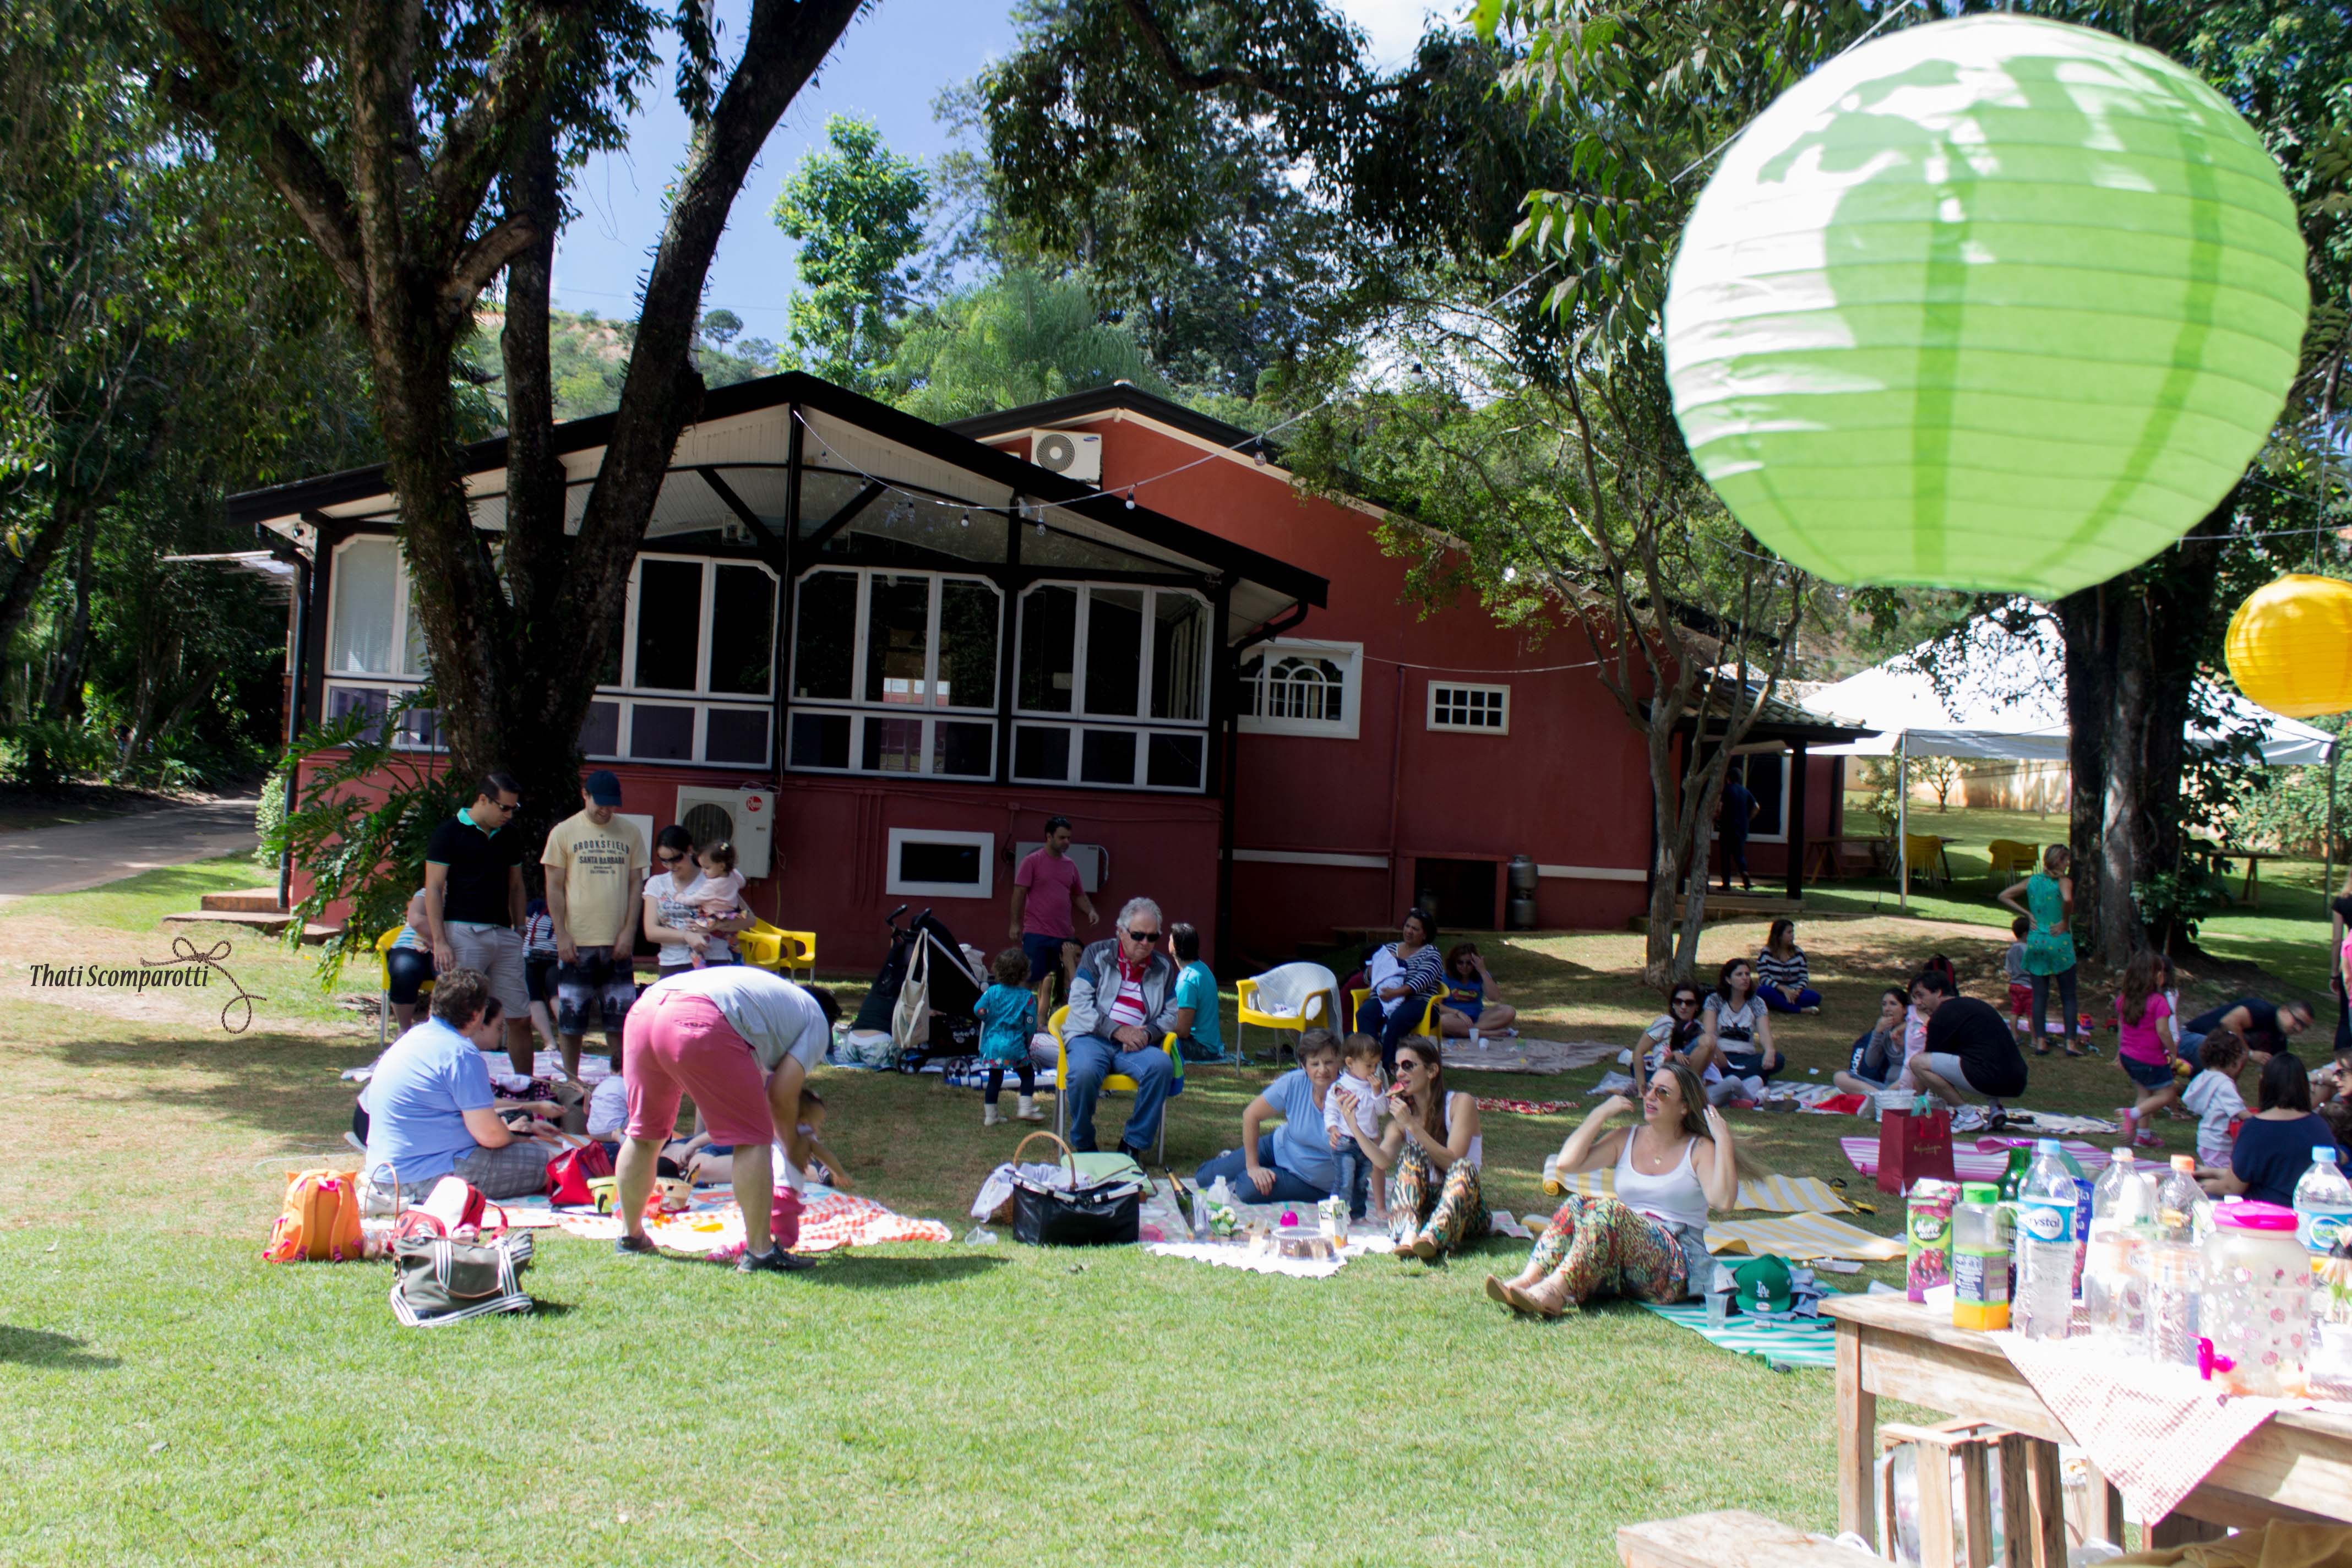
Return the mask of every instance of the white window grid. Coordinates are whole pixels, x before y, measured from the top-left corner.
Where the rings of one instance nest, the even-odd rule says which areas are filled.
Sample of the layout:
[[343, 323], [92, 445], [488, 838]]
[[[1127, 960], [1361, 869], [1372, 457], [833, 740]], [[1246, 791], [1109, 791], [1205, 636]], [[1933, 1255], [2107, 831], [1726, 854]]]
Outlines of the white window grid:
[[[793, 699], [796, 706], [838, 710], [879, 710], [899, 718], [914, 713], [994, 713], [1008, 629], [1003, 591], [986, 578], [964, 574], [827, 566], [801, 577], [796, 592], [819, 574], [853, 575], [857, 581], [850, 664], [852, 697]], [[856, 694], [862, 690], [868, 651], [872, 584], [875, 577], [921, 578], [930, 582], [926, 628], [925, 691], [938, 692], [941, 647], [940, 624], [947, 583], [979, 584], [996, 596], [998, 607], [996, 648], [986, 689], [979, 701], [920, 702], [867, 700]], [[788, 689], [797, 693], [798, 620], [796, 612], [793, 677]]]
[[1508, 733], [1510, 688], [1507, 685], [1484, 685], [1431, 681], [1428, 689], [1427, 729], [1434, 731], [1504, 735]]
[[[1043, 582], [1031, 584], [1021, 595], [1020, 605], [1024, 611], [1029, 599], [1041, 590], [1075, 591], [1077, 597], [1072, 658], [1072, 707], [1066, 710], [1033, 709], [1018, 706], [1019, 669], [1015, 672], [1016, 716], [1066, 722], [1091, 721], [1097, 725], [1151, 726], [1164, 729], [1208, 727], [1205, 698], [1214, 633], [1202, 638], [1202, 660], [1194, 688], [1203, 693], [1202, 714], [1199, 719], [1153, 718], [1150, 710], [1155, 679], [1158, 600], [1163, 596], [1180, 597], [1200, 605], [1204, 615], [1213, 614], [1203, 596], [1181, 589], [1065, 582]], [[1142, 632], [1136, 709], [1130, 713], [1092, 714], [1085, 706], [1093, 595], [1099, 591], [1140, 593], [1143, 596]], [[1007, 630], [1017, 654], [1020, 636], [1018, 624]]]
[[[794, 772], [862, 774], [868, 777], [922, 776], [969, 782], [987, 782], [996, 776], [997, 749], [1003, 742], [992, 715], [971, 710], [950, 710], [932, 712], [905, 705], [872, 704], [858, 710], [837, 704], [796, 704], [789, 710], [787, 725], [803, 716], [840, 717], [849, 720], [848, 763], [837, 767], [793, 760], [789, 728], [784, 742], [785, 766]], [[883, 723], [920, 724], [917, 769], [908, 770], [887, 768], [867, 769], [863, 765], [866, 725]], [[955, 773], [936, 769], [939, 724], [961, 723], [988, 730], [990, 741], [986, 769], [976, 773]]]
[[[729, 693], [712, 700], [707, 693], [712, 632], [712, 607], [719, 565], [755, 567], [768, 576], [772, 589], [777, 576], [762, 564], [752, 561], [656, 553], [638, 558], [687, 562], [702, 565], [698, 648], [698, 691], [691, 693], [648, 688], [642, 695], [645, 706], [693, 709], [691, 756], [679, 758], [644, 756], [634, 752], [635, 710], [641, 699], [633, 689], [638, 589], [638, 570], [633, 566], [624, 618], [622, 657], [623, 684], [597, 687], [594, 703], [617, 707], [616, 749], [587, 751], [591, 759], [668, 764], [767, 768], [778, 739], [770, 732], [768, 754], [755, 763], [731, 758], [714, 763], [708, 761], [709, 718], [713, 711], [746, 711], [773, 718], [770, 700]], [[413, 605], [407, 563], [394, 544], [396, 598], [391, 641], [403, 668], [392, 673], [326, 671], [321, 714], [331, 713], [339, 692], [381, 693], [389, 705], [423, 685], [424, 669], [408, 668]], [[427, 746], [416, 732], [436, 719], [427, 710], [416, 710], [393, 741], [396, 750], [445, 751], [436, 725], [429, 731], [435, 742]], [[393, 542], [382, 535], [357, 535], [335, 546], [338, 567], [345, 552], [355, 544]], [[336, 591], [331, 582], [326, 647], [336, 644]]]
[[[1014, 725], [1015, 731], [1061, 730], [1068, 731], [1070, 738], [1065, 771], [1059, 775], [1022, 771], [1017, 742], [1009, 776], [1014, 783], [1066, 784], [1079, 787], [1198, 794], [1206, 786], [1208, 748], [1206, 729], [1172, 729], [1164, 724], [1157, 727], [1060, 722], [1023, 719]], [[1154, 733], [1199, 741], [1202, 762], [1200, 774], [1188, 784], [1169, 784], [1150, 782], [1150, 741]], [[1132, 774], [1126, 780], [1088, 779], [1083, 776], [1085, 737], [1089, 733], [1118, 733], [1135, 736], [1135, 752]]]
[[[1294, 735], [1352, 740], [1359, 737], [1362, 644], [1277, 638], [1252, 648], [1242, 663], [1239, 727], [1244, 732]], [[1336, 669], [1338, 714], [1331, 714], [1331, 679], [1318, 667], [1327, 663]]]
[[[622, 637], [621, 684], [598, 688], [599, 693], [677, 698], [718, 696], [721, 702], [769, 696], [772, 690], [774, 638], [779, 622], [775, 612], [777, 574], [762, 563], [749, 560], [649, 552], [638, 554], [632, 567], [626, 593]], [[698, 565], [701, 568], [698, 614], [696, 682], [691, 689], [645, 687], [638, 682], [636, 668], [642, 569], [648, 560]], [[772, 652], [768, 692], [712, 694], [709, 685], [713, 639], [714, 597], [719, 571], [722, 565], [757, 570], [768, 578], [771, 593], [770, 637]]]

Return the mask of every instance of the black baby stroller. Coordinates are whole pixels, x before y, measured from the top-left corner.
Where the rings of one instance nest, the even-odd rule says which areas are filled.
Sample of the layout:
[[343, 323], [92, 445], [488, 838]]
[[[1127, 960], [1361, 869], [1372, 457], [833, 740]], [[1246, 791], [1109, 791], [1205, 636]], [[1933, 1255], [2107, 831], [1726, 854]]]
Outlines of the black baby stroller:
[[986, 983], [950, 931], [928, 909], [905, 926], [897, 923], [908, 906], [901, 906], [887, 918], [892, 935], [890, 949], [851, 1026], [854, 1031], [889, 1032], [898, 1048], [899, 1070], [916, 1070], [932, 1056], [971, 1055], [977, 1051], [980, 1030], [974, 1007]]

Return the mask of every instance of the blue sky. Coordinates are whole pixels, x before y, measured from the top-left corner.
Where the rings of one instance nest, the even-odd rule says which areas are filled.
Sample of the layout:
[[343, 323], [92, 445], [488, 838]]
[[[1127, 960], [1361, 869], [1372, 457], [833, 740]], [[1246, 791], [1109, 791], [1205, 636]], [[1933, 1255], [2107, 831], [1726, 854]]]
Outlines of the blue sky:
[[[828, 115], [852, 112], [874, 120], [896, 152], [927, 160], [950, 148], [949, 132], [932, 119], [931, 105], [940, 88], [970, 78], [1013, 46], [1012, 0], [879, 0], [852, 26], [816, 79], [790, 108], [745, 184], [710, 272], [706, 303], [736, 310], [751, 334], [780, 340], [785, 326], [784, 306], [793, 286], [793, 248], [768, 216], [783, 182], [805, 153], [822, 142]], [[667, 68], [635, 120], [627, 153], [593, 159], [574, 180], [572, 195], [580, 213], [560, 239], [554, 296], [561, 306], [611, 316], [634, 316], [638, 280], [661, 226], [661, 190], [684, 150], [688, 124], [668, 91]], [[1386, 63], [1408, 56], [1427, 14], [1454, 15], [1465, 6], [1423, 0], [1339, 0], [1339, 7], [1368, 31], [1374, 58]], [[723, 39], [740, 37], [747, 0], [720, 0]]]

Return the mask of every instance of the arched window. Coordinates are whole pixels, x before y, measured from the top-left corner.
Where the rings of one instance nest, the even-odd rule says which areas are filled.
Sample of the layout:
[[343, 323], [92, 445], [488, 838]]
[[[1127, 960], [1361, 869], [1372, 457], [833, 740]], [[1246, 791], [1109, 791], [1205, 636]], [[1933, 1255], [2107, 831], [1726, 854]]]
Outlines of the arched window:
[[1246, 656], [1240, 667], [1241, 688], [1240, 718], [1244, 731], [1353, 739], [1357, 734], [1356, 687], [1361, 645], [1278, 640]]

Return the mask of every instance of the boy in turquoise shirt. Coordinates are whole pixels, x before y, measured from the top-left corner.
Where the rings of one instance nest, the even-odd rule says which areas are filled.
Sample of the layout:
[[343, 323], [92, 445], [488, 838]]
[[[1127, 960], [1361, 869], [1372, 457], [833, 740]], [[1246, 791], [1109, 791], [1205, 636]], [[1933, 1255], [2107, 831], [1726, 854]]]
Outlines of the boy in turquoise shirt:
[[1178, 1051], [1186, 1061], [1223, 1061], [1226, 1055], [1222, 1042], [1218, 984], [1212, 970], [1199, 959], [1199, 935], [1192, 924], [1180, 921], [1169, 927], [1172, 952], [1181, 968], [1173, 991], [1178, 1011]]

